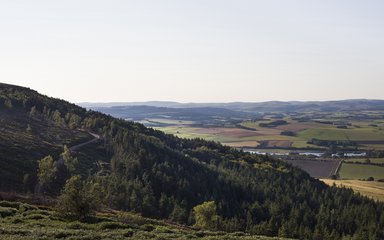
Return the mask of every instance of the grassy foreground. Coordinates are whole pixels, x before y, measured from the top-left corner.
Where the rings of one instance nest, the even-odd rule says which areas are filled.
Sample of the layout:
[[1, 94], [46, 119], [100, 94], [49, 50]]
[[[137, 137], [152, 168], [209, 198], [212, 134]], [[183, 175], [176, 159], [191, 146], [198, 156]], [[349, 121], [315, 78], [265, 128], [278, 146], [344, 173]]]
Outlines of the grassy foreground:
[[92, 240], [103, 239], [177, 239], [252, 239], [262, 240], [281, 239], [283, 238], [272, 238], [260, 236], [251, 236], [241, 232], [237, 233], [214, 232], [208, 231], [200, 231], [183, 226], [179, 226], [168, 223], [162, 221], [144, 218], [135, 214], [124, 212], [111, 211], [99, 213], [86, 223], [79, 222], [77, 221], [73, 222], [60, 218], [54, 210], [46, 207], [39, 207], [17, 202], [0, 201], [0, 239], [18, 240], [19, 239], [88, 239]]
[[359, 192], [361, 194], [372, 198], [376, 200], [383, 201], [384, 203], [384, 182], [369, 181], [349, 180], [339, 180], [323, 179], [319, 179], [321, 180], [327, 184], [331, 186], [335, 183], [338, 186], [342, 186], [353, 189], [355, 192]]

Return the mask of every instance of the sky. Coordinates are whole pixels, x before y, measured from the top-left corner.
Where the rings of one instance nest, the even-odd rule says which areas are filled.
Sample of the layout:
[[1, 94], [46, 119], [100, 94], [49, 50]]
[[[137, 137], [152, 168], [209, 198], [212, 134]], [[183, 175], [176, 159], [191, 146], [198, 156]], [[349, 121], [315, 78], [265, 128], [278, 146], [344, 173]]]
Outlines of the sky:
[[384, 0], [216, 0], [75, 0], [58, 1], [2, 0], [0, 4], [0, 82], [30, 87], [44, 94], [74, 102], [122, 102], [164, 100], [183, 102], [228, 102], [239, 101], [254, 102], [276, 100], [331, 100], [364, 98], [373, 99], [384, 99]]

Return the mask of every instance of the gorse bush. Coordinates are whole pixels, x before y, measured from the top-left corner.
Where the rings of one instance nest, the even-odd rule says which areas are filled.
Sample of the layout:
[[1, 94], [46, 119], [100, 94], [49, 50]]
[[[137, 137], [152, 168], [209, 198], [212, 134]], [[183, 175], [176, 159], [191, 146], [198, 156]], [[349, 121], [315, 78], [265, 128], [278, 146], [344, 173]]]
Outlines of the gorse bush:
[[0, 207], [0, 217], [5, 218], [5, 217], [14, 216], [16, 214], [17, 210], [13, 208], [7, 207]]
[[123, 229], [130, 228], [130, 226], [129, 225], [117, 222], [102, 222], [104, 223], [100, 223], [98, 228], [101, 230], [112, 229]]
[[0, 201], [0, 207], [8, 207], [18, 209], [22, 203], [18, 202], [2, 201]]

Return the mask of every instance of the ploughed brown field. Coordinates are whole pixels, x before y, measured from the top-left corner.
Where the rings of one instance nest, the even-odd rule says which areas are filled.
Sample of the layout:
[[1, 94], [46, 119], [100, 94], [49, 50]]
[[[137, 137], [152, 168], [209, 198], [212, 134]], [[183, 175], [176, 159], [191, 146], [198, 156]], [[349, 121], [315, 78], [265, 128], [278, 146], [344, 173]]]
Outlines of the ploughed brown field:
[[254, 131], [236, 128], [200, 128], [195, 131], [195, 132], [201, 134], [210, 134], [221, 135], [227, 137], [241, 137], [239, 138], [246, 137], [251, 137], [259, 134]]
[[271, 141], [267, 141], [267, 143], [266, 147], [271, 148], [288, 148], [292, 147], [292, 141], [282, 140], [269, 140]]
[[298, 167], [302, 169], [308, 173], [313, 177], [316, 178], [327, 178], [334, 174], [335, 174], [340, 162], [339, 160], [282, 160], [284, 161]]

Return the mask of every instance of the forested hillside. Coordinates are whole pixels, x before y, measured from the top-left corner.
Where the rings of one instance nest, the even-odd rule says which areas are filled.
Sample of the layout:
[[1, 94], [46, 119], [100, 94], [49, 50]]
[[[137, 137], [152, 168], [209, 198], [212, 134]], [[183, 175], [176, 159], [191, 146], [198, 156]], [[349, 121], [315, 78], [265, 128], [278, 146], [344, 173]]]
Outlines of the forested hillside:
[[140, 124], [117, 119], [97, 112], [90, 111], [64, 101], [43, 96], [30, 89], [0, 83], [0, 108], [1, 134], [0, 163], [7, 168], [1, 168], [1, 190], [32, 191], [36, 182], [38, 160], [49, 154], [59, 156], [63, 144], [71, 145], [91, 139], [87, 132], [96, 133], [102, 137], [101, 141], [76, 152], [79, 161], [74, 171], [82, 175], [83, 179], [87, 179], [99, 185], [105, 200], [104, 204], [112, 208], [140, 213], [145, 216], [173, 221], [193, 225], [195, 220], [192, 209], [203, 202], [214, 201], [218, 216], [210, 227], [214, 230], [235, 231], [245, 231], [255, 234], [275, 236], [276, 235], [304, 239], [340, 239], [344, 236], [349, 236], [355, 239], [384, 239], [384, 205], [354, 194], [351, 190], [329, 187], [300, 170], [284, 163], [265, 156], [250, 155], [214, 142], [210, 142], [199, 139], [182, 139], [145, 127]]

